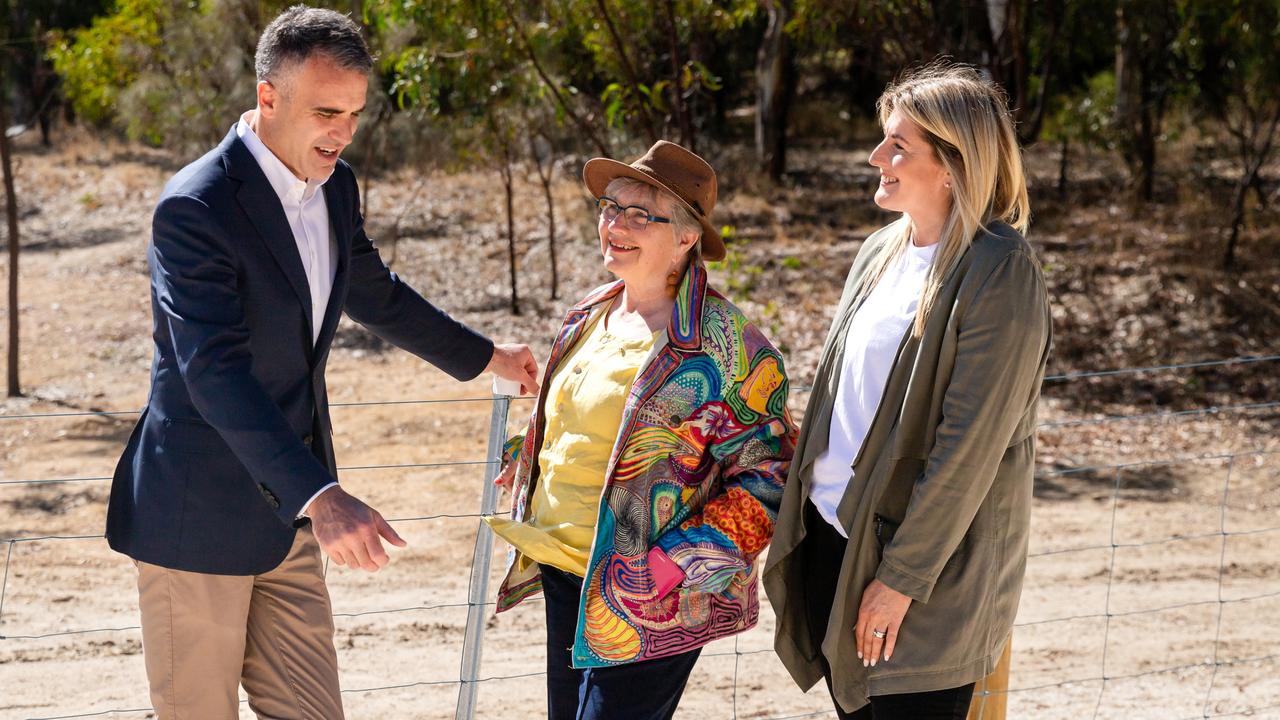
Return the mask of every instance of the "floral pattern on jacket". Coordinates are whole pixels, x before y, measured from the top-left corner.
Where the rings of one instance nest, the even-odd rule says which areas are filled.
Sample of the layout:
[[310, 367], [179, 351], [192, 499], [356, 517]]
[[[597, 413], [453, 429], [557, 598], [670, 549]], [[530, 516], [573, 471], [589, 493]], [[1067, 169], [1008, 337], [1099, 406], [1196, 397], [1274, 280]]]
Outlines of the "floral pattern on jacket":
[[[706, 268], [694, 262], [681, 283], [666, 336], [660, 337], [630, 389], [607, 473], [581, 597], [572, 659], [575, 667], [600, 667], [675, 655], [755, 626], [759, 615], [757, 558], [770, 540], [797, 434], [786, 404], [788, 385], [781, 355], [735, 306], [707, 285]], [[537, 481], [546, 390], [561, 361], [590, 325], [589, 320], [623, 289], [621, 281], [597, 289], [568, 312], [548, 359], [540, 395], [517, 458], [512, 519], [527, 522], [532, 488]], [[498, 612], [505, 611], [542, 589], [537, 563], [517, 563], [519, 553], [513, 549], [499, 594]], [[656, 546], [683, 570], [685, 581], [664, 596], [658, 598], [647, 555]]]

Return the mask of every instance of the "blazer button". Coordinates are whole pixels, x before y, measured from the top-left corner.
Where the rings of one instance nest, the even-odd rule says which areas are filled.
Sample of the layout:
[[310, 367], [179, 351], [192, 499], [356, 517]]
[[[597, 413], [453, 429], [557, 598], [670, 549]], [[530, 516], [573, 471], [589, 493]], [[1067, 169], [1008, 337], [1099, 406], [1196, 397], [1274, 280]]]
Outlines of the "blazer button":
[[302, 438], [303, 443], [306, 447], [311, 448], [313, 444], [313, 437], [310, 433]]

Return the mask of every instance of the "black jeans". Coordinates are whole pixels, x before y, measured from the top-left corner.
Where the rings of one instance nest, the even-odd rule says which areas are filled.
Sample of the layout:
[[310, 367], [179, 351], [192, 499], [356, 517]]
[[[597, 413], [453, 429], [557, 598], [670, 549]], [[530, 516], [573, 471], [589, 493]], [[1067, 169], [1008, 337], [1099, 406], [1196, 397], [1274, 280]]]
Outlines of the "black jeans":
[[975, 684], [971, 683], [960, 687], [928, 692], [873, 696], [869, 704], [852, 713], [846, 713], [836, 707], [839, 720], [966, 720]]
[[[805, 606], [814, 645], [820, 647], [828, 620], [838, 578], [832, 571], [831, 558], [842, 558], [848, 541], [822, 517], [812, 502], [805, 501], [805, 525], [807, 532], [802, 547], [805, 583]], [[927, 692], [872, 696], [869, 704], [852, 713], [845, 713], [837, 704], [836, 711], [839, 720], [966, 720], [975, 683], [959, 687]], [[819, 651], [829, 692], [831, 691], [833, 670]]]
[[576, 634], [582, 578], [546, 565], [541, 565], [547, 628], [548, 720], [669, 720], [673, 715], [701, 649], [697, 649], [674, 656], [614, 666], [584, 669], [572, 668], [571, 651]]

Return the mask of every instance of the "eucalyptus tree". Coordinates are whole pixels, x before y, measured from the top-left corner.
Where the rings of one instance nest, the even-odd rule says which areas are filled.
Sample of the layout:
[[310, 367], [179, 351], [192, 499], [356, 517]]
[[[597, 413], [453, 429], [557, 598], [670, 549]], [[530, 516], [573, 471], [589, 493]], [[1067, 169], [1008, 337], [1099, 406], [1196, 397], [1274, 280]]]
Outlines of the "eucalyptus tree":
[[1181, 71], [1172, 46], [1179, 29], [1177, 9], [1174, 0], [1119, 0], [1116, 4], [1115, 97], [1113, 126], [1121, 156], [1128, 170], [1131, 200], [1138, 203], [1152, 201], [1158, 148], [1167, 109], [1180, 83]]
[[1235, 185], [1222, 262], [1224, 269], [1231, 269], [1236, 263], [1236, 249], [1246, 218], [1246, 199], [1251, 188], [1257, 193], [1260, 202], [1267, 202], [1261, 187], [1261, 171], [1274, 153], [1277, 129], [1280, 125], [1280, 0], [1184, 0], [1182, 7], [1187, 19], [1180, 44], [1189, 59], [1195, 79], [1197, 107], [1220, 124], [1230, 138], [1230, 148], [1239, 173]]
[[401, 37], [397, 48], [386, 48], [392, 73], [391, 95], [401, 109], [417, 111], [425, 121], [436, 123], [441, 131], [451, 138], [461, 158], [487, 165], [499, 175], [503, 189], [511, 313], [521, 314], [515, 224], [515, 166], [525, 147], [522, 122], [527, 104], [539, 101], [540, 84], [508, 5], [501, 0], [423, 0], [415, 3], [398, 0], [369, 0], [364, 7], [365, 20], [377, 34]]
[[240, 112], [255, 105], [253, 57], [260, 30], [281, 10], [291, 3], [287, 0], [209, 0], [197, 3], [186, 0], [116, 0], [113, 13], [96, 18], [90, 26], [61, 35], [49, 52], [77, 114], [102, 126], [114, 126], [132, 139], [184, 153], [199, 152], [218, 140]]
[[65, 31], [87, 25], [108, 7], [106, 0], [42, 0], [38, 2], [10, 2], [6, 12], [9, 37], [6, 46], [11, 64], [10, 83], [14, 91], [14, 111], [12, 120], [25, 128], [33, 123], [39, 127], [42, 145], [50, 146], [52, 125], [62, 105], [59, 89], [59, 77], [48, 57], [49, 43]]

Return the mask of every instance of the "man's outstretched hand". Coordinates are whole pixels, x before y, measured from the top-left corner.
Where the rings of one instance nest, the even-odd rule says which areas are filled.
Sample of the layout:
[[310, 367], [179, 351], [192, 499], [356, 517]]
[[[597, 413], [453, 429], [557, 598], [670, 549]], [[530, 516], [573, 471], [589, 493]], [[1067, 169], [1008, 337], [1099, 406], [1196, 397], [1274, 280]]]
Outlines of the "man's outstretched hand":
[[530, 395], [538, 393], [539, 388], [537, 379], [538, 365], [528, 346], [523, 344], [496, 344], [494, 348], [493, 355], [485, 370], [503, 378], [520, 384], [522, 394]]
[[313, 530], [322, 550], [339, 565], [375, 572], [391, 560], [382, 544], [382, 538], [398, 547], [405, 547], [406, 543], [377, 511], [345, 491], [337, 484], [315, 497], [306, 512], [311, 519]]

